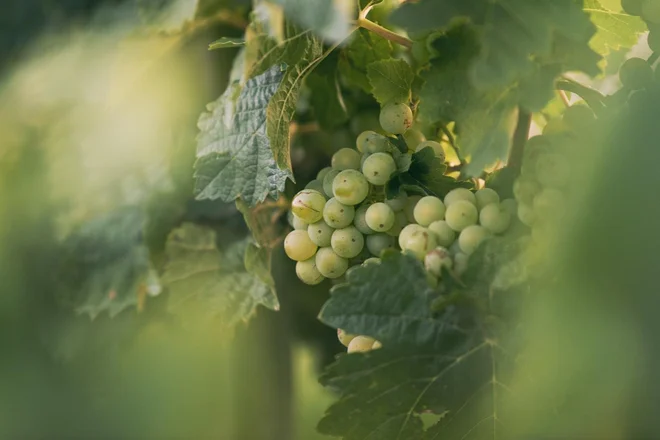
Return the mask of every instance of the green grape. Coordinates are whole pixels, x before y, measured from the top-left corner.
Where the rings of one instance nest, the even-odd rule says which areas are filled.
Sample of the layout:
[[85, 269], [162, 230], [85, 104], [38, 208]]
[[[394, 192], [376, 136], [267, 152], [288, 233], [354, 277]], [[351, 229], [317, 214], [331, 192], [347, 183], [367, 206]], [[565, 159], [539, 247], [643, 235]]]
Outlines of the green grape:
[[304, 283], [308, 285], [316, 285], [321, 283], [325, 278], [319, 271], [316, 266], [315, 258], [313, 257], [309, 259], [304, 261], [298, 261], [296, 264], [296, 274], [300, 280]]
[[398, 239], [399, 247], [403, 248], [408, 239], [412, 237], [414, 233], [419, 232], [423, 232], [427, 230], [427, 229], [419, 225], [415, 224], [410, 224], [403, 228], [403, 229], [399, 235]]
[[350, 344], [350, 342], [357, 336], [345, 332], [345, 331], [341, 329], [337, 329], [337, 336], [340, 343], [346, 347]]
[[657, 0], [643, 0], [642, 5], [642, 13], [641, 15], [644, 21], [656, 24], [660, 24], [660, 2]]
[[304, 261], [313, 257], [316, 252], [318, 247], [310, 239], [306, 231], [300, 230], [294, 230], [287, 235], [284, 242], [284, 246], [285, 252], [289, 258], [295, 261]]
[[493, 203], [500, 203], [500, 198], [496, 191], [490, 188], [482, 188], [475, 193], [475, 196], [478, 210], [482, 210], [484, 207]]
[[321, 220], [315, 223], [308, 226], [307, 231], [311, 241], [320, 247], [327, 247], [331, 245], [331, 239], [334, 229], [328, 225], [325, 221]]
[[347, 148], [343, 148], [339, 150], [332, 156], [331, 163], [332, 168], [342, 171], [345, 170], [355, 170], [359, 169], [361, 157], [359, 153], [353, 149]]
[[547, 122], [543, 129], [542, 134], [545, 136], [555, 134], [561, 134], [567, 132], [569, 127], [563, 120], [559, 119], [552, 119]]
[[324, 247], [319, 249], [316, 255], [316, 266], [320, 273], [327, 278], [336, 279], [342, 276], [348, 270], [348, 260], [336, 254], [331, 247]]
[[372, 346], [371, 350], [376, 350], [382, 348], [382, 343], [379, 341], [375, 341]]
[[646, 60], [639, 58], [630, 58], [623, 63], [619, 71], [619, 77], [622, 84], [626, 87], [632, 90], [639, 90], [647, 87], [653, 82], [653, 70]]
[[363, 262], [362, 265], [365, 266], [376, 264], [380, 264], [381, 263], [381, 259], [377, 257], [370, 257]]
[[366, 336], [357, 336], [352, 339], [347, 348], [347, 353], [356, 353], [367, 352], [371, 350], [373, 345], [376, 341], [374, 339]]
[[324, 192], [328, 198], [333, 197], [333, 183], [335, 178], [340, 172], [339, 170], [331, 169], [325, 176], [323, 180], [323, 184]]
[[355, 213], [355, 208], [350, 205], [345, 205], [341, 203], [335, 198], [331, 198], [326, 204], [323, 213], [323, 218], [329, 226], [335, 229], [340, 229], [349, 226], [353, 221]]
[[420, 260], [423, 260], [427, 253], [429, 252], [437, 246], [437, 242], [434, 234], [430, 233], [425, 227], [424, 230], [414, 232], [408, 240], [404, 244], [402, 250], [412, 254]]
[[292, 227], [296, 230], [304, 230], [308, 227], [308, 223], [305, 222], [290, 211], [289, 210], [288, 217], [288, 221], [291, 226]]
[[380, 233], [367, 236], [366, 241], [367, 248], [371, 254], [377, 257], [380, 257], [382, 252], [387, 249], [390, 249], [394, 247], [394, 238], [385, 234]]
[[642, 16], [642, 8], [643, 0], [621, 0], [621, 4], [622, 8], [627, 14], [635, 16]]
[[507, 208], [498, 203], [491, 203], [483, 208], [480, 213], [480, 224], [489, 231], [495, 234], [500, 234], [504, 232], [509, 228], [511, 221], [511, 214]]
[[522, 203], [518, 205], [517, 215], [520, 221], [527, 226], [530, 227], [535, 223], [537, 217], [535, 212], [533, 208], [526, 204]]
[[577, 104], [566, 109], [562, 117], [562, 121], [568, 129], [578, 132], [595, 121], [595, 115], [589, 107], [581, 104]]
[[467, 201], [471, 203], [476, 206], [477, 205], [476, 196], [472, 192], [467, 189], [463, 188], [457, 188], [452, 190], [446, 195], [444, 199], [444, 203], [447, 208], [452, 204], [458, 201]]
[[445, 247], [449, 247], [455, 241], [456, 237], [456, 232], [443, 220], [438, 220], [440, 221], [435, 221], [428, 226], [429, 231], [435, 235], [438, 245]]
[[364, 236], [353, 226], [349, 226], [342, 229], [338, 229], [333, 232], [331, 239], [331, 246], [337, 255], [344, 258], [353, 258], [359, 255], [364, 246]]
[[518, 204], [515, 199], [506, 199], [501, 202], [500, 205], [509, 212], [509, 213], [512, 219], [513, 218], [517, 215], [518, 208]]
[[468, 227], [477, 223], [478, 219], [478, 211], [475, 205], [466, 200], [458, 200], [449, 205], [445, 215], [445, 219], [448, 225], [455, 231], [459, 232]]
[[[651, 29], [648, 35], [648, 40], [647, 38], [648, 45], [653, 52], [660, 52], [660, 27], [656, 27]], [[657, 68], [656, 71], [657, 73]]]
[[520, 177], [514, 182], [513, 189], [514, 195], [517, 201], [520, 203], [532, 204], [533, 198], [541, 191], [540, 185], [535, 181], [525, 177]]
[[425, 141], [417, 145], [415, 152], [419, 152], [425, 148], [430, 147], [433, 149], [435, 156], [443, 162], [445, 161], [445, 153], [443, 148], [441, 144], [437, 142], [433, 141]]
[[415, 222], [414, 215], [414, 210], [417, 204], [422, 197], [417, 195], [409, 196], [406, 202], [406, 205], [404, 209], [404, 212], [409, 223]]
[[538, 157], [536, 164], [536, 177], [538, 181], [542, 186], [557, 187], [565, 185], [568, 181], [570, 177], [570, 164], [562, 155], [547, 153]]
[[375, 233], [375, 231], [371, 229], [368, 225], [366, 221], [366, 213], [370, 205], [364, 204], [359, 207], [355, 212], [353, 223], [356, 228], [364, 235], [369, 235]]
[[370, 183], [374, 185], [384, 185], [389, 181], [391, 176], [397, 169], [396, 164], [392, 156], [387, 153], [374, 153], [365, 159], [362, 168], [362, 172], [368, 181]]
[[379, 202], [372, 205], [367, 209], [365, 219], [368, 227], [377, 232], [385, 232], [393, 227], [395, 220], [395, 215], [391, 208], [386, 203]]
[[408, 200], [407, 195], [404, 191], [401, 191], [398, 196], [392, 199], [385, 200], [385, 203], [395, 212], [400, 212], [404, 210], [406, 206], [407, 200]]
[[415, 150], [417, 146], [426, 140], [425, 136], [421, 131], [414, 129], [409, 129], [404, 135], [404, 139], [409, 148], [410, 149]]
[[473, 225], [465, 228], [460, 234], [458, 240], [459, 246], [463, 253], [470, 255], [476, 250], [483, 241], [490, 237], [490, 232], [484, 227], [477, 225]]
[[436, 221], [444, 219], [446, 208], [443, 202], [439, 198], [432, 196], [427, 196], [420, 199], [416, 205], [413, 212], [413, 216], [417, 224], [425, 227]]
[[293, 198], [291, 211], [301, 219], [309, 224], [310, 223], [314, 223], [322, 218], [324, 207], [326, 203], [326, 199], [320, 192], [313, 190], [302, 190]]
[[373, 131], [363, 131], [357, 138], [356, 143], [357, 150], [366, 154], [371, 154], [379, 152], [387, 152], [390, 148], [387, 137]]
[[369, 193], [369, 183], [363, 174], [355, 170], [346, 170], [339, 173], [335, 178], [332, 185], [334, 197], [341, 203], [347, 205], [356, 205], [362, 202], [366, 198]]
[[395, 212], [395, 218], [394, 225], [390, 229], [385, 232], [392, 237], [398, 237], [405, 226], [407, 226], [408, 222], [404, 212]]
[[316, 177], [316, 179], [321, 181], [323, 183], [325, 177], [332, 169], [332, 167], [325, 167], [319, 171]]
[[424, 259], [425, 268], [430, 273], [436, 277], [441, 277], [443, 266], [447, 269], [451, 270], [453, 266], [453, 261], [449, 251], [443, 247], [436, 247], [436, 248], [427, 253]]
[[320, 179], [316, 179], [311, 181], [305, 186], [305, 189], [315, 190], [316, 191], [323, 195], [324, 195], [325, 192], [323, 187], [323, 183]]
[[459, 252], [454, 255], [454, 270], [457, 275], [461, 275], [467, 270], [469, 257], [468, 255], [461, 252]]
[[533, 203], [533, 208], [537, 217], [541, 219], [545, 219], [559, 216], [563, 210], [563, 204], [564, 196], [560, 191], [553, 189], [545, 189], [535, 197]]
[[394, 134], [403, 134], [412, 126], [413, 120], [413, 114], [411, 109], [405, 103], [388, 103], [381, 110], [379, 117], [380, 124], [384, 131]]

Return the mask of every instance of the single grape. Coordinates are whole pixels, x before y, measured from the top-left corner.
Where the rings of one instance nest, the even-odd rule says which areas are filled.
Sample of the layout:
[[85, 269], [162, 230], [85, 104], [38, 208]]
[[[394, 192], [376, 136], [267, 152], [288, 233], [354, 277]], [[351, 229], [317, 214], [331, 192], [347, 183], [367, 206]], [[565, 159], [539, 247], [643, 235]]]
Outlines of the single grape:
[[415, 152], [419, 152], [425, 148], [429, 147], [433, 149], [434, 155], [438, 158], [443, 162], [445, 161], [445, 153], [443, 148], [441, 144], [437, 142], [433, 141], [426, 141], [417, 145]]
[[348, 268], [348, 260], [336, 254], [331, 247], [324, 247], [319, 249], [316, 255], [316, 259], [315, 259], [317, 268], [321, 274], [327, 278], [334, 279], [341, 277], [345, 273]]
[[322, 282], [325, 278], [319, 271], [316, 266], [315, 258], [313, 257], [304, 261], [298, 261], [296, 264], [296, 274], [300, 280], [304, 283], [308, 285], [316, 285]]
[[367, 259], [361, 264], [364, 266], [376, 264], [380, 264], [381, 263], [381, 259], [377, 257], [371, 257]]
[[373, 344], [371, 349], [374, 350], [376, 350], [382, 348], [382, 343], [379, 341], [375, 341]]
[[404, 243], [402, 250], [410, 253], [420, 260], [423, 260], [427, 253], [429, 252], [437, 246], [437, 242], [434, 234], [430, 233], [425, 227], [424, 230], [414, 232], [410, 238]]
[[331, 198], [326, 204], [323, 213], [323, 218], [329, 226], [335, 229], [340, 229], [349, 226], [353, 221], [355, 213], [355, 207], [348, 205], [341, 204], [336, 198]]
[[458, 233], [467, 227], [476, 224], [478, 220], [478, 211], [475, 205], [466, 200], [458, 200], [449, 205], [445, 215], [445, 219], [448, 225]]
[[568, 129], [578, 132], [593, 123], [596, 118], [594, 113], [587, 105], [577, 104], [566, 109], [562, 117], [562, 121]]
[[319, 171], [316, 177], [316, 179], [321, 181], [323, 184], [323, 181], [325, 177], [332, 169], [332, 167], [325, 167]]
[[509, 212], [509, 213], [512, 219], [513, 218], [517, 215], [518, 208], [518, 204], [515, 199], [506, 199], [501, 202], [500, 205]]
[[357, 336], [345, 332], [345, 331], [341, 329], [337, 329], [337, 336], [340, 343], [346, 347], [350, 344], [350, 342]]
[[395, 219], [395, 215], [391, 208], [385, 203], [380, 202], [371, 205], [367, 210], [365, 218], [367, 225], [373, 230], [377, 232], [384, 232], [390, 229], [394, 225]]
[[509, 228], [511, 221], [511, 214], [507, 208], [498, 203], [492, 203], [483, 208], [480, 213], [480, 219], [479, 221], [482, 226], [494, 234], [500, 234], [504, 232]]
[[404, 209], [404, 212], [408, 221], [408, 222], [412, 223], [415, 222], [414, 215], [414, 210], [417, 204], [422, 197], [422, 196], [415, 195], [413, 196], [409, 196], [407, 200], [406, 205]]
[[325, 195], [329, 198], [333, 197], [333, 183], [335, 178], [340, 172], [339, 170], [331, 169], [325, 176], [323, 180], [323, 186]]
[[404, 212], [403, 211], [395, 213], [395, 218], [394, 225], [390, 229], [386, 231], [387, 234], [395, 238], [399, 236], [404, 227], [408, 226], [408, 222]]
[[571, 173], [570, 168], [570, 163], [562, 156], [558, 154], [546, 153], [538, 157], [536, 164], [536, 177], [538, 181], [542, 186], [557, 187], [563, 186], [568, 182]]
[[362, 202], [367, 196], [369, 192], [369, 184], [363, 174], [355, 170], [346, 170], [339, 173], [335, 178], [333, 182], [333, 194], [336, 199], [343, 204], [348, 205], [356, 205]]
[[320, 247], [327, 247], [331, 245], [331, 239], [334, 229], [327, 224], [324, 220], [319, 220], [321, 221], [315, 223], [308, 226], [307, 231], [311, 241]]
[[359, 255], [364, 246], [364, 236], [353, 226], [349, 226], [342, 229], [338, 229], [333, 232], [331, 239], [331, 246], [337, 255], [344, 258], [353, 258]]
[[427, 253], [424, 259], [424, 262], [426, 270], [436, 277], [441, 277], [442, 273], [442, 268], [445, 267], [447, 269], [452, 269], [453, 265], [453, 260], [449, 252], [446, 248], [442, 247], [436, 247], [436, 248]]
[[417, 146], [426, 140], [425, 136], [421, 131], [414, 129], [409, 129], [404, 135], [404, 139], [409, 148], [415, 151]]
[[387, 137], [373, 131], [364, 131], [357, 137], [356, 144], [358, 151], [367, 154], [371, 154], [379, 152], [387, 152], [390, 148]]
[[459, 252], [454, 255], [454, 270], [457, 275], [461, 275], [467, 270], [469, 257], [468, 255], [461, 252]]
[[[649, 31], [647, 42], [650, 49], [654, 52], [660, 52], [660, 27], [654, 27]], [[657, 73], [657, 68], [656, 71]]]
[[414, 233], [419, 232], [423, 232], [427, 230], [427, 229], [419, 225], [415, 224], [409, 224], [402, 230], [400, 234], [398, 239], [399, 247], [403, 248], [406, 242], [412, 237]]
[[439, 198], [432, 196], [427, 196], [420, 199], [416, 205], [413, 212], [413, 217], [418, 224], [422, 226], [427, 226], [436, 221], [444, 219], [446, 208], [443, 202]]
[[352, 339], [347, 348], [347, 353], [354, 353], [367, 352], [371, 350], [373, 345], [376, 341], [374, 339], [366, 336], [357, 336]]
[[317, 179], [315, 179], [311, 181], [305, 186], [305, 189], [315, 190], [316, 191], [323, 195], [325, 194], [322, 181]]
[[467, 201], [471, 203], [476, 206], [477, 205], [476, 196], [472, 192], [467, 189], [463, 188], [457, 188], [452, 190], [446, 195], [444, 199], [444, 203], [447, 208], [452, 204], [458, 201]]
[[374, 153], [365, 159], [362, 168], [362, 172], [368, 181], [370, 183], [374, 185], [384, 185], [389, 181], [391, 176], [397, 169], [396, 164], [392, 156], [387, 153]]
[[331, 162], [332, 168], [342, 171], [345, 170], [355, 170], [359, 169], [361, 157], [359, 153], [355, 150], [348, 148], [342, 148], [335, 153], [332, 157]]
[[306, 230], [309, 224], [298, 217], [290, 211], [289, 210], [288, 216], [288, 220], [290, 225], [296, 230]]
[[478, 210], [482, 210], [484, 207], [493, 203], [500, 203], [500, 198], [496, 191], [490, 188], [482, 188], [475, 193], [475, 196]]
[[353, 222], [354, 226], [364, 235], [369, 235], [375, 233], [375, 231], [371, 229], [368, 225], [366, 221], [366, 213], [370, 205], [368, 204], [363, 204], [356, 210]]
[[535, 223], [537, 217], [535, 212], [533, 208], [529, 205], [522, 203], [518, 205], [517, 215], [520, 221], [527, 226], [530, 227]]
[[464, 229], [459, 236], [458, 240], [460, 248], [464, 254], [471, 255], [476, 250], [483, 241], [490, 237], [490, 232], [484, 227], [477, 225], [472, 225]]
[[326, 199], [320, 192], [313, 190], [302, 190], [293, 198], [291, 211], [301, 219], [309, 224], [318, 221], [322, 218], [324, 207], [326, 203]]
[[285, 252], [289, 258], [295, 261], [304, 261], [313, 257], [316, 252], [318, 247], [310, 239], [306, 231], [300, 230], [294, 230], [286, 236], [284, 243]]
[[534, 198], [541, 190], [540, 185], [535, 181], [525, 177], [520, 177], [514, 182], [513, 189], [514, 195], [516, 199], [519, 203], [531, 204]]
[[619, 77], [622, 84], [626, 87], [632, 90], [639, 90], [647, 87], [653, 82], [653, 70], [646, 60], [639, 58], [630, 58], [623, 63], [619, 70]]
[[401, 191], [398, 196], [392, 199], [385, 200], [385, 203], [395, 212], [400, 212], [404, 210], [408, 199], [407, 194], [403, 191]]
[[641, 15], [644, 21], [649, 22], [655, 24], [660, 24], [660, 2], [657, 0], [642, 0], [642, 13]]
[[413, 120], [413, 114], [411, 109], [406, 104], [400, 103], [388, 103], [381, 110], [379, 117], [380, 124], [384, 131], [394, 134], [403, 134], [412, 126]]
[[622, 8], [627, 14], [635, 16], [641, 16], [643, 11], [642, 7], [643, 3], [643, 0], [621, 0], [621, 4]]
[[377, 257], [380, 257], [382, 252], [386, 249], [390, 249], [394, 247], [394, 238], [389, 236], [385, 234], [380, 233], [367, 236], [366, 240], [366, 244], [368, 249], [371, 254]]
[[440, 220], [432, 223], [428, 226], [429, 231], [434, 234], [439, 245], [443, 247], [449, 247], [455, 241], [456, 237], [456, 233], [444, 220]]
[[553, 189], [545, 189], [535, 197], [533, 203], [533, 208], [537, 218], [544, 219], [556, 217], [560, 216], [563, 210], [563, 204], [564, 196], [560, 191]]
[[544, 127], [542, 132], [544, 136], [549, 135], [566, 133], [569, 129], [568, 125], [563, 120], [559, 119], [552, 119], [548, 121]]

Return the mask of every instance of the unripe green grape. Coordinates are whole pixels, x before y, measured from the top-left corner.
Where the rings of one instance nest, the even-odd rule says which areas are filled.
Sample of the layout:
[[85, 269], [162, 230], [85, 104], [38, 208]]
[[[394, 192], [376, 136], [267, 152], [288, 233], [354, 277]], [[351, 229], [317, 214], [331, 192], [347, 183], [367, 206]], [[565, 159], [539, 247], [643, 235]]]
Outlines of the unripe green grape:
[[413, 114], [411, 109], [406, 104], [400, 103], [388, 103], [381, 110], [379, 117], [380, 124], [384, 131], [394, 134], [403, 134], [412, 126], [413, 120]]
[[323, 195], [325, 194], [322, 181], [317, 179], [315, 179], [311, 181], [305, 186], [305, 189], [315, 190], [316, 191]]
[[464, 254], [471, 255], [476, 250], [483, 241], [490, 237], [490, 232], [484, 227], [477, 225], [472, 225], [464, 229], [459, 236], [458, 240], [460, 248]]
[[642, 13], [641, 15], [644, 21], [656, 24], [660, 24], [660, 3], [656, 0], [642, 0]]
[[576, 104], [566, 109], [562, 117], [562, 121], [569, 129], [577, 132], [581, 130], [595, 121], [595, 114], [588, 106], [581, 104]]
[[[656, 27], [651, 29], [648, 35], [648, 40], [647, 38], [648, 45], [653, 52], [660, 52], [660, 27]], [[657, 73], [657, 68], [656, 71]]]
[[342, 276], [348, 268], [348, 260], [338, 255], [329, 247], [324, 247], [319, 249], [316, 255], [316, 266], [320, 273], [327, 278], [336, 279]]
[[490, 188], [482, 188], [475, 193], [475, 196], [478, 210], [482, 210], [484, 207], [493, 203], [500, 203], [500, 198], [498, 193]]
[[296, 230], [306, 230], [309, 224], [298, 217], [290, 211], [289, 210], [288, 218], [289, 224]]
[[409, 148], [414, 151], [418, 145], [425, 141], [426, 139], [422, 132], [418, 130], [414, 129], [409, 129], [404, 135], [404, 139]]
[[495, 234], [500, 234], [504, 232], [509, 228], [511, 221], [511, 215], [507, 208], [498, 203], [493, 203], [481, 209], [480, 216], [480, 224], [489, 231]]
[[367, 248], [371, 254], [377, 257], [380, 257], [382, 252], [387, 249], [390, 249], [394, 247], [394, 238], [389, 236], [385, 234], [380, 233], [367, 236], [366, 241]]
[[429, 147], [433, 149], [434, 155], [438, 158], [443, 162], [445, 161], [445, 153], [443, 148], [441, 144], [437, 142], [433, 141], [425, 141], [417, 145], [415, 152], [419, 152], [425, 148]]
[[333, 198], [333, 184], [335, 177], [341, 172], [335, 169], [331, 169], [325, 176], [323, 180], [323, 184], [324, 192], [328, 198]]
[[444, 203], [447, 208], [452, 204], [458, 201], [467, 201], [471, 203], [476, 206], [477, 205], [476, 196], [470, 190], [463, 188], [456, 188], [447, 193], [444, 199]]
[[630, 58], [623, 63], [619, 71], [619, 77], [622, 84], [626, 87], [632, 90], [639, 90], [645, 88], [651, 84], [653, 80], [653, 70], [646, 60], [639, 58]]
[[414, 210], [417, 204], [422, 197], [422, 196], [415, 195], [413, 196], [409, 196], [406, 202], [406, 205], [404, 209], [404, 213], [406, 214], [407, 221], [411, 223], [415, 222], [414, 215]]
[[389, 143], [388, 138], [384, 136], [371, 130], [362, 132], [357, 138], [356, 143], [358, 151], [367, 154], [371, 154], [379, 152], [385, 152], [389, 151]]
[[333, 169], [336, 169], [341, 171], [346, 170], [355, 170], [359, 169], [361, 157], [359, 153], [355, 150], [348, 148], [343, 148], [334, 153], [331, 160], [331, 165]]
[[373, 344], [371, 350], [376, 350], [382, 348], [382, 344], [381, 342], [376, 340]]
[[320, 192], [313, 190], [302, 190], [293, 198], [291, 211], [301, 219], [309, 224], [317, 222], [322, 218], [324, 207], [326, 203], [326, 199]]
[[356, 353], [367, 352], [371, 350], [373, 345], [376, 341], [374, 339], [366, 336], [357, 336], [352, 339], [347, 348], [347, 353]]
[[569, 128], [567, 124], [563, 120], [559, 119], [550, 119], [544, 127], [542, 133], [545, 137], [545, 135], [559, 134], [567, 132]]
[[535, 212], [533, 208], [529, 205], [522, 203], [518, 205], [517, 215], [520, 221], [527, 226], [530, 227], [535, 223], [537, 217]]
[[321, 221], [315, 223], [308, 226], [307, 231], [311, 241], [320, 247], [326, 247], [331, 245], [331, 239], [334, 229], [327, 224], [324, 220], [319, 220]]
[[546, 219], [560, 216], [563, 209], [563, 204], [564, 196], [560, 191], [553, 189], [545, 189], [535, 197], [533, 203], [533, 208], [536, 215], [539, 219]]
[[403, 191], [401, 191], [398, 196], [392, 199], [385, 200], [385, 203], [395, 212], [400, 212], [404, 210], [408, 199], [407, 194]]
[[350, 344], [350, 342], [357, 336], [345, 332], [345, 331], [341, 329], [337, 329], [337, 336], [340, 343], [346, 347]]
[[316, 285], [321, 283], [325, 278], [318, 270], [316, 266], [315, 258], [313, 257], [309, 259], [304, 261], [300, 261], [296, 263], [296, 274], [300, 280], [304, 283], [308, 285]]
[[445, 215], [445, 219], [448, 225], [455, 231], [459, 232], [468, 227], [477, 223], [478, 219], [478, 211], [475, 205], [466, 200], [458, 200], [449, 205]]
[[440, 220], [432, 223], [428, 226], [429, 231], [435, 235], [438, 245], [443, 247], [447, 247], [451, 246], [454, 242], [456, 238], [456, 233], [444, 220]]
[[364, 266], [372, 265], [381, 263], [381, 259], [377, 257], [371, 257], [367, 259], [361, 264]]
[[394, 226], [395, 219], [395, 215], [391, 208], [386, 203], [379, 202], [368, 207], [365, 218], [367, 225], [373, 230], [377, 232], [385, 232]]
[[459, 252], [454, 255], [454, 270], [457, 275], [461, 275], [467, 270], [469, 257], [468, 255], [461, 252]]
[[399, 245], [402, 249], [409, 238], [411, 238], [414, 233], [419, 232], [423, 232], [427, 230], [427, 229], [419, 225], [415, 224], [409, 224], [403, 229], [399, 235], [398, 241]]
[[356, 228], [364, 235], [369, 235], [375, 233], [375, 231], [371, 229], [368, 225], [366, 221], [366, 213], [370, 205], [364, 204], [359, 207], [355, 212], [353, 223]]
[[516, 199], [519, 203], [526, 204], [531, 204], [534, 198], [541, 190], [540, 185], [535, 181], [528, 178], [523, 177], [519, 177], [514, 183], [513, 188], [514, 195]]
[[427, 253], [429, 252], [437, 246], [437, 241], [434, 234], [433, 234], [425, 228], [423, 230], [414, 232], [408, 240], [402, 245], [402, 250], [410, 253], [420, 260], [423, 260]]
[[316, 179], [321, 181], [323, 183], [325, 177], [332, 169], [332, 167], [325, 167], [319, 171], [316, 177]]
[[348, 227], [334, 231], [331, 238], [331, 246], [337, 255], [344, 258], [353, 258], [359, 255], [364, 246], [364, 236], [353, 226], [348, 226]]
[[558, 154], [546, 153], [538, 157], [536, 164], [536, 177], [539, 183], [543, 186], [558, 187], [563, 186], [568, 182], [571, 173], [570, 168], [570, 163], [562, 156]]
[[340, 229], [348, 226], [352, 223], [355, 214], [355, 210], [353, 206], [341, 204], [336, 198], [331, 198], [326, 204], [323, 213], [323, 218], [329, 226], [335, 229]]
[[353, 206], [362, 202], [367, 196], [369, 192], [369, 184], [363, 174], [355, 170], [344, 170], [337, 175], [333, 182], [333, 195], [340, 203]]
[[436, 221], [444, 219], [446, 208], [443, 202], [439, 198], [432, 196], [427, 196], [420, 199], [416, 205], [413, 212], [413, 216], [417, 224], [425, 227]]
[[424, 259], [425, 269], [432, 274], [437, 277], [441, 277], [442, 273], [442, 268], [444, 267], [447, 269], [451, 270], [453, 266], [453, 260], [449, 252], [446, 248], [442, 247], [436, 247], [436, 248], [427, 253]]
[[396, 164], [392, 156], [387, 153], [374, 153], [365, 159], [362, 168], [362, 172], [368, 181], [370, 183], [374, 185], [384, 185], [389, 181], [391, 176], [397, 169]]
[[306, 231], [300, 230], [294, 230], [287, 235], [284, 242], [284, 248], [286, 253], [289, 258], [295, 261], [304, 261], [313, 257], [317, 250], [317, 245], [312, 242]]
[[518, 205], [518, 204], [515, 199], [513, 199], [509, 198], [504, 200], [500, 203], [501, 207], [507, 210], [508, 211], [512, 219], [513, 218], [517, 215]]
[[621, 4], [622, 8], [627, 14], [635, 16], [642, 16], [642, 8], [643, 0], [621, 0]]
[[395, 213], [395, 218], [394, 225], [390, 229], [385, 232], [392, 237], [398, 237], [405, 226], [407, 226], [408, 222], [404, 212], [399, 212]]

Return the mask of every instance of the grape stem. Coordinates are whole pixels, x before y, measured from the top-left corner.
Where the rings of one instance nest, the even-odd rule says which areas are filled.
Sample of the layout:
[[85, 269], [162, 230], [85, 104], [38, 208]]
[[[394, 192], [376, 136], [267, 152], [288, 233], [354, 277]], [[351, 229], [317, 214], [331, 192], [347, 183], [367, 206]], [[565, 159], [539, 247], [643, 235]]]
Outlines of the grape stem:
[[605, 98], [601, 93], [596, 90], [583, 85], [575, 81], [565, 77], [558, 81], [557, 80], [556, 86], [557, 90], [571, 92], [581, 97], [591, 108], [598, 116], [604, 108], [604, 102]]
[[507, 162], [507, 167], [513, 169], [516, 175], [519, 175], [522, 164], [524, 154], [524, 150], [529, 134], [531, 124], [532, 116], [531, 112], [519, 108], [518, 122], [513, 137], [513, 141]]
[[357, 26], [372, 32], [388, 40], [403, 46], [407, 48], [411, 48], [413, 44], [411, 40], [403, 36], [389, 30], [366, 18], [361, 15], [356, 22]]

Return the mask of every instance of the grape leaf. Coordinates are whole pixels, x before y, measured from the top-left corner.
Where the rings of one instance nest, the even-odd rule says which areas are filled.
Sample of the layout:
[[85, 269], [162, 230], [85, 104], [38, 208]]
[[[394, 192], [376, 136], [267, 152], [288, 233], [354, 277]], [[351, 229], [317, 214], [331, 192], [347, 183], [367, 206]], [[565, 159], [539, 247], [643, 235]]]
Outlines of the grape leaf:
[[233, 242], [223, 249], [219, 249], [216, 244], [216, 234], [211, 228], [185, 223], [182, 227], [172, 232], [168, 238], [166, 249], [167, 262], [162, 275], [162, 283], [169, 293], [168, 307], [171, 312], [192, 319], [218, 319], [228, 328], [248, 319], [260, 304], [274, 310], [279, 308], [278, 301], [273, 289], [273, 284], [266, 269], [267, 264], [261, 251], [245, 239]]
[[232, 95], [235, 91], [231, 87], [216, 101], [208, 106], [210, 113], [205, 113], [200, 116], [198, 124], [200, 131], [198, 136], [197, 159], [195, 166], [196, 196], [198, 200], [209, 199], [214, 200], [218, 198], [229, 203], [240, 196], [251, 206], [264, 200], [268, 194], [275, 199], [278, 191], [282, 191], [287, 177], [291, 176], [290, 172], [277, 168], [266, 132], [267, 118], [267, 107], [272, 96], [277, 92], [284, 75], [283, 67], [276, 65], [260, 75], [247, 81], [236, 101], [234, 109]]
[[356, 86], [368, 93], [371, 93], [372, 87], [367, 76], [367, 70], [368, 66], [377, 61], [390, 59], [393, 54], [393, 48], [391, 43], [387, 40], [364, 29], [358, 29], [351, 37], [348, 44], [343, 48], [340, 54], [339, 65], [340, 72], [348, 84]]
[[310, 95], [310, 100], [316, 119], [321, 127], [327, 129], [333, 129], [345, 123], [348, 119], [348, 112], [343, 97], [337, 74], [338, 57], [333, 53], [321, 62], [317, 68], [307, 77], [306, 82], [307, 86], [314, 92]]
[[637, 43], [639, 35], [646, 30], [646, 26], [641, 18], [629, 15], [623, 12], [616, 12], [603, 7], [601, 3], [597, 0], [584, 0], [584, 10], [590, 14], [592, 22], [596, 25], [597, 31], [589, 45], [597, 52], [602, 55], [606, 55], [611, 49], [616, 50], [623, 48], [629, 48], [633, 46]]
[[372, 63], [367, 66], [367, 75], [373, 91], [372, 92], [377, 101], [382, 105], [386, 104], [393, 101], [406, 103], [410, 101], [411, 86], [414, 78], [414, 74], [408, 63], [403, 60], [388, 59], [379, 61]]
[[324, 39], [333, 42], [339, 42], [348, 36], [350, 29], [350, 25], [349, 21], [352, 17], [352, 1], [342, 0], [272, 0], [277, 4], [281, 5], [287, 18], [295, 22], [302, 27], [313, 30], [315, 33]]
[[73, 304], [77, 313], [86, 314], [93, 318], [107, 311], [112, 318], [124, 309], [138, 305], [138, 290], [146, 278], [150, 267], [148, 250], [143, 242], [144, 216], [141, 210], [129, 207], [118, 210], [85, 223], [67, 237], [63, 245], [63, 254], [60, 280], [65, 291], [72, 295], [65, 300]]

